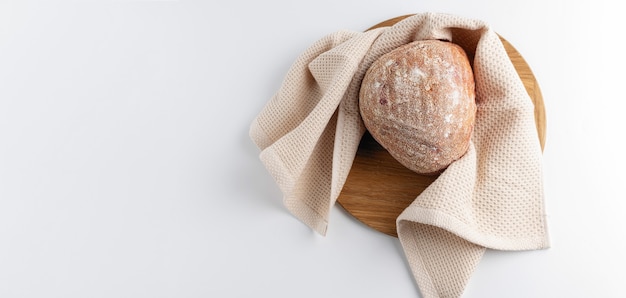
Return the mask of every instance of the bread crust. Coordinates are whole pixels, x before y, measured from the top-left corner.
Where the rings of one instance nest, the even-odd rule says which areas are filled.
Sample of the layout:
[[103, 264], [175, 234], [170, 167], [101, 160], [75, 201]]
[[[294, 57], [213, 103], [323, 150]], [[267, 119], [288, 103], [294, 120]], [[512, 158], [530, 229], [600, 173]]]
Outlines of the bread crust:
[[476, 112], [475, 95], [475, 84], [472, 69], [468, 58], [464, 50], [454, 43], [437, 40], [423, 40], [413, 42], [397, 48], [376, 60], [367, 71], [362, 82], [359, 97], [359, 107], [364, 124], [373, 137], [397, 160], [403, 165], [413, 171], [422, 174], [435, 174], [440, 172], [453, 162], [463, 156], [468, 149], [474, 125]]

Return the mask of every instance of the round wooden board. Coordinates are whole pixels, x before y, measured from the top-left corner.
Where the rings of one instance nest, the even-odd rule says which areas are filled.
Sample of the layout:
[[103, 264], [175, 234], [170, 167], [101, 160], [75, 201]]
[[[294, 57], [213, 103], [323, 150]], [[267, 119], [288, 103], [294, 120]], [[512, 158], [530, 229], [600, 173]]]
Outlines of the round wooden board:
[[[361, 141], [350, 172], [338, 200], [339, 204], [355, 218], [376, 230], [397, 238], [396, 225], [396, 219], [405, 208], [409, 206], [414, 199], [435, 180], [438, 176], [424, 176], [411, 171], [400, 164], [366, 132]], [[535, 106], [535, 118], [539, 140], [543, 150], [545, 144], [546, 120], [544, 102], [537, 82], [529, 66], [518, 51], [506, 40], [500, 37], [505, 48], [529, 95]], [[369, 29], [390, 26], [411, 15], [406, 15], [387, 20], [376, 25]]]

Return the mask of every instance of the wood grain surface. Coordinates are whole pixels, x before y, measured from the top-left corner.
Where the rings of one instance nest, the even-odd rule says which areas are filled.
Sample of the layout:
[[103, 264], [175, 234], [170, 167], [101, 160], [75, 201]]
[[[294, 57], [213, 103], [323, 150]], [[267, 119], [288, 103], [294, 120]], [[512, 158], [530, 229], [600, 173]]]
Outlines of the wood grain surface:
[[[396, 226], [396, 219], [405, 208], [427, 187], [435, 180], [438, 176], [424, 176], [411, 171], [400, 164], [366, 132], [360, 144], [349, 175], [338, 199], [339, 204], [353, 216], [360, 221], [372, 228], [388, 235], [397, 237]], [[505, 48], [529, 95], [535, 106], [535, 119], [539, 141], [543, 150], [545, 145], [546, 131], [546, 118], [543, 98], [537, 82], [529, 66], [518, 51], [506, 40], [500, 37]], [[368, 30], [380, 27], [390, 26], [411, 15], [406, 15], [384, 21], [372, 27]]]

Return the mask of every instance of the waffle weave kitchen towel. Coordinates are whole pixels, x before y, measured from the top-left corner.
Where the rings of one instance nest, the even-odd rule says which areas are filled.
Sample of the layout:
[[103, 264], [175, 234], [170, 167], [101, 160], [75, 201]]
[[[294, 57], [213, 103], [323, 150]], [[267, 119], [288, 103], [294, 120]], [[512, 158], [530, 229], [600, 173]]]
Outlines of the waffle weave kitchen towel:
[[361, 81], [367, 69], [380, 56], [410, 41], [431, 39], [448, 40], [461, 46], [471, 59], [475, 78], [477, 111], [475, 129], [468, 153], [448, 167], [397, 219], [398, 236], [420, 291], [424, 297], [460, 297], [471, 275], [486, 249], [511, 250], [526, 250], [543, 249], [549, 246], [544, 206], [541, 148], [535, 127], [533, 105], [498, 36], [485, 22], [447, 14], [421, 13], [406, 18], [392, 26], [362, 32], [338, 31], [321, 38], [300, 55], [288, 72], [281, 87], [251, 124], [250, 137], [261, 150], [260, 159], [283, 192], [285, 205], [291, 213], [320, 234], [326, 234], [330, 210], [334, 205], [346, 180], [361, 138], [365, 131], [358, 109], [358, 96]]

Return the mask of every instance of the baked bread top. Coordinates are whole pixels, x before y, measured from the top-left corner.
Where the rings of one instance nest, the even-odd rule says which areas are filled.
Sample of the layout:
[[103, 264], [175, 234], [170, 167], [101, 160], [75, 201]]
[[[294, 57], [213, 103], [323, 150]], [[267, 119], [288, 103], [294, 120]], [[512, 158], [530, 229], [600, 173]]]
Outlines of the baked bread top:
[[367, 71], [361, 85], [359, 102], [360, 112], [365, 125], [374, 138], [378, 142], [400, 163], [411, 170], [421, 174], [437, 174], [467, 152], [474, 125], [476, 111], [474, 78], [469, 59], [461, 47], [451, 42], [436, 40], [423, 40], [413, 42], [397, 48], [376, 60]]

